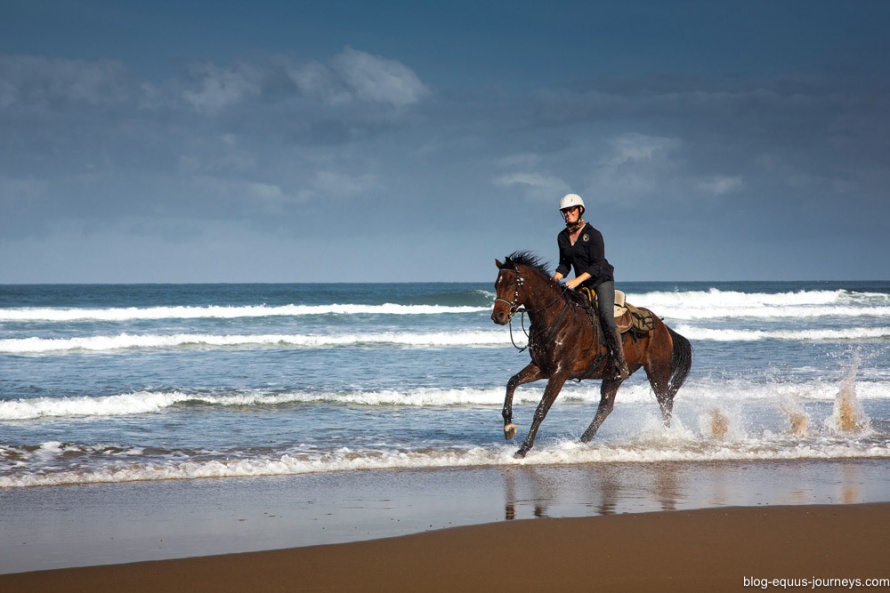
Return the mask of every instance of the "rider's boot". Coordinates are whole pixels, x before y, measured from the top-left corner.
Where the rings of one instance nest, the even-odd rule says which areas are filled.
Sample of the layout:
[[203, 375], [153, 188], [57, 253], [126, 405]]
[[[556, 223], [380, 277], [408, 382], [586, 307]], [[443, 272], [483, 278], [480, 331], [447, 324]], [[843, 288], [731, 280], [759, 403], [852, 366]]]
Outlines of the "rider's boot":
[[611, 331], [605, 330], [605, 336], [607, 344], [615, 370], [615, 377], [613, 378], [624, 380], [628, 378], [630, 374], [629, 369], [624, 356], [621, 334], [617, 328]]

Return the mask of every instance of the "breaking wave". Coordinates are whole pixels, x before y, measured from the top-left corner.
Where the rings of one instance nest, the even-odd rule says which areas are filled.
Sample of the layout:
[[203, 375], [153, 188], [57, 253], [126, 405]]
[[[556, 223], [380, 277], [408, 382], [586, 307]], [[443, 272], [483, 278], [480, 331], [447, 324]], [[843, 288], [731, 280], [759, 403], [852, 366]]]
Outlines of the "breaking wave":
[[651, 463], [815, 459], [890, 458], [890, 447], [863, 439], [840, 439], [821, 436], [791, 441], [786, 436], [745, 438], [724, 442], [702, 437], [682, 428], [651, 430], [636, 438], [618, 442], [587, 445], [572, 441], [561, 441], [539, 447], [523, 460], [514, 459], [515, 446], [508, 444], [441, 449], [341, 449], [323, 452], [300, 449], [248, 456], [236, 451], [223, 456], [216, 452], [152, 451], [151, 459], [144, 459], [144, 450], [110, 445], [88, 446], [51, 441], [26, 449], [0, 446], [0, 458], [36, 465], [51, 464], [58, 457], [80, 458], [79, 467], [0, 476], [0, 488], [9, 488], [121, 482], [294, 475], [330, 472], [524, 465], [559, 465], [605, 463]]
[[218, 306], [198, 307], [190, 306], [92, 309], [86, 308], [16, 308], [0, 309], [0, 322], [55, 322], [96, 321], [115, 322], [141, 320], [181, 319], [226, 319], [317, 315], [367, 315], [372, 314], [395, 315], [428, 315], [470, 313], [489, 310], [483, 307], [460, 306], [383, 304], [379, 305], [330, 304], [326, 305], [246, 306]]
[[722, 329], [701, 328], [680, 324], [673, 329], [691, 340], [716, 341], [754, 341], [769, 340], [792, 341], [816, 341], [835, 342], [873, 340], [890, 340], [890, 327], [853, 327], [842, 329], [810, 329], [776, 330]]
[[219, 348], [226, 347], [278, 347], [315, 348], [377, 345], [415, 347], [443, 347], [450, 346], [473, 347], [509, 346], [509, 336], [502, 330], [484, 331], [444, 332], [389, 332], [331, 335], [293, 335], [281, 334], [247, 335], [180, 334], [164, 335], [133, 335], [124, 333], [113, 336], [99, 336], [68, 338], [38, 338], [0, 339], [0, 352], [23, 354], [34, 354], [73, 351], [104, 351], [145, 348], [162, 349], [189, 347]]
[[[764, 318], [870, 317], [890, 318], [890, 295], [882, 293], [854, 292], [844, 290], [808, 291], [777, 293], [749, 293], [714, 289], [704, 291], [658, 291], [627, 295], [628, 302], [636, 306], [648, 308], [665, 317], [686, 320], [728, 318]], [[463, 304], [446, 305], [436, 304], [337, 304], [307, 305], [293, 304], [278, 306], [257, 305], [251, 306], [176, 306], [109, 308], [0, 308], [0, 322], [83, 322], [95, 321], [114, 322], [169, 319], [224, 319], [324, 315], [430, 315], [475, 313], [488, 311], [490, 306]], [[474, 291], [474, 298], [493, 302], [495, 295], [487, 291]]]
[[841, 290], [823, 291], [807, 291], [776, 293], [749, 293], [714, 289], [706, 291], [664, 292], [651, 292], [637, 295], [627, 294], [627, 301], [634, 305], [651, 309], [661, 316], [671, 319], [692, 320], [735, 318], [774, 319], [811, 319], [825, 317], [876, 317], [883, 318], [890, 317], [890, 295], [882, 293], [866, 293]]
[[[23, 398], [0, 402], [0, 422], [31, 420], [46, 418], [103, 417], [159, 413], [174, 407], [194, 404], [225, 407], [266, 407], [320, 403], [340, 405], [427, 407], [458, 406], [471, 407], [486, 406], [501, 407], [504, 396], [504, 385], [488, 388], [420, 388], [405, 390], [270, 393], [266, 392], [204, 393], [190, 393], [179, 391], [143, 391], [105, 396]], [[832, 381], [814, 381], [807, 383], [763, 383], [732, 381], [713, 383], [700, 381], [684, 387], [679, 402], [696, 403], [755, 401], [778, 402], [790, 397], [810, 401], [834, 401], [839, 387]], [[560, 395], [560, 402], [597, 403], [600, 398], [598, 382], [567, 385]], [[654, 403], [654, 394], [647, 383], [623, 385], [618, 395], [619, 403]], [[865, 400], [890, 398], [890, 389], [884, 381], [856, 382], [858, 398]], [[542, 396], [544, 381], [519, 388], [515, 395], [515, 404], [537, 404]]]

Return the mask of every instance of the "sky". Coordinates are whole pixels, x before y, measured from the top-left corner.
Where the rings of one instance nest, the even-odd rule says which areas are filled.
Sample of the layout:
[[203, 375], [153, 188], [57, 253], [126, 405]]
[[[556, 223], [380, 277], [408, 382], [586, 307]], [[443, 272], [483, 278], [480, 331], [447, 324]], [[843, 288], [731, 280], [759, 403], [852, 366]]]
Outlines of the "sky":
[[457, 0], [190, 1], [0, 0], [0, 283], [275, 282], [494, 282], [495, 260], [517, 250], [531, 250], [552, 264], [557, 260], [556, 236], [563, 226], [557, 203], [565, 193], [579, 193], [588, 207], [584, 218], [602, 232], [619, 287], [622, 281], [889, 280], [890, 271], [890, 3], [877, 0], [597, 1]]

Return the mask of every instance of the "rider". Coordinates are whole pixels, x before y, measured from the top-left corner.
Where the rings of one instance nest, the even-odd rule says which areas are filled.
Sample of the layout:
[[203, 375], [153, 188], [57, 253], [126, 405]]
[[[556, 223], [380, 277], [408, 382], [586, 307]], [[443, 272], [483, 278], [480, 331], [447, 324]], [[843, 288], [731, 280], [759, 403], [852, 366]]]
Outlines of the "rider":
[[576, 194], [567, 194], [561, 199], [559, 207], [567, 227], [560, 232], [557, 239], [559, 250], [559, 264], [553, 276], [553, 280], [560, 282], [574, 267], [575, 277], [565, 282], [565, 286], [570, 289], [575, 289], [580, 286], [588, 288], [596, 294], [601, 325], [603, 329], [604, 340], [613, 360], [617, 376], [624, 380], [630, 375], [624, 356], [621, 337], [614, 318], [614, 267], [606, 260], [603, 236], [600, 232], [582, 218], [585, 208], [582, 198]]

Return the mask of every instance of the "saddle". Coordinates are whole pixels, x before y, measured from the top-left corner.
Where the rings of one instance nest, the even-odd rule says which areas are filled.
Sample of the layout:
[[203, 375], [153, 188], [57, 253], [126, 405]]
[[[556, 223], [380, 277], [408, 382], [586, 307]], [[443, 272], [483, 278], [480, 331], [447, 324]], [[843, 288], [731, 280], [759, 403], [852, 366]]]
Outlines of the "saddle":
[[[626, 295], [623, 291], [615, 290], [614, 309], [613, 313], [619, 333], [624, 334], [630, 331], [635, 335], [641, 337], [654, 330], [654, 314], [646, 308], [638, 308], [626, 302]], [[597, 301], [595, 292], [583, 286], [581, 290], [592, 307]]]

